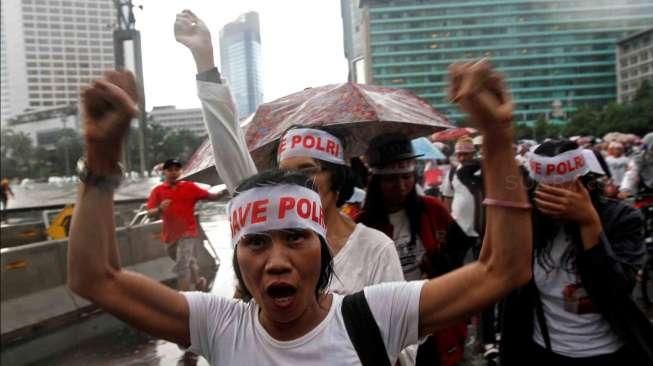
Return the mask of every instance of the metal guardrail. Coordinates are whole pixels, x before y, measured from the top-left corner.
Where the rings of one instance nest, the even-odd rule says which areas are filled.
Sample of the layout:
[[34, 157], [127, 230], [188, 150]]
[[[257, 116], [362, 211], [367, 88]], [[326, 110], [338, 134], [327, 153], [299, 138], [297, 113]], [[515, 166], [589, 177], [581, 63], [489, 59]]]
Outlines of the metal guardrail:
[[[40, 212], [44, 210], [60, 210], [64, 208], [67, 204], [56, 204], [52, 205], [29, 206], [17, 208], [8, 208], [2, 212], [9, 217], [14, 214], [27, 213], [36, 211]], [[136, 199], [131, 199], [117, 200], [113, 203], [117, 205], [133, 203], [141, 203], [146, 200], [143, 198], [134, 198]]]

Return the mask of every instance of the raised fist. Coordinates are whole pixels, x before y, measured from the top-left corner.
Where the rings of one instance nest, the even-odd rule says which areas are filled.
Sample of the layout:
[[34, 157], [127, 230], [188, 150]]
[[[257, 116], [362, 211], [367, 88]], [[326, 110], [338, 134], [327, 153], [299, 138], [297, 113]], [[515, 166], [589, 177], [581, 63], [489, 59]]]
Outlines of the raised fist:
[[175, 39], [180, 43], [184, 45], [193, 51], [201, 51], [208, 48], [212, 49], [211, 38], [210, 32], [204, 22], [189, 10], [185, 10], [178, 14], [177, 14], [174, 26]]
[[472, 123], [484, 133], [507, 129], [511, 126], [513, 106], [509, 93], [502, 76], [491, 68], [490, 63], [484, 60], [474, 62], [456, 63], [449, 68], [451, 81], [450, 82], [449, 97], [451, 101], [459, 105], [464, 112], [468, 113]]
[[120, 159], [122, 145], [129, 128], [131, 120], [138, 115], [138, 96], [136, 83], [133, 74], [128, 71], [107, 71], [102, 79], [96, 80], [89, 86], [83, 89], [81, 95], [88, 166], [96, 171], [112, 169]]

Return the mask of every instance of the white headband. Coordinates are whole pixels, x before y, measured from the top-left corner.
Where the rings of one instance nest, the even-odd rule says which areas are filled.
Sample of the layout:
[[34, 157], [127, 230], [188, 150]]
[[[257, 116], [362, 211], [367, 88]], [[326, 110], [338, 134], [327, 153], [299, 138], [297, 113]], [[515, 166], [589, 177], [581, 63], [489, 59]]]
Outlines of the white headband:
[[387, 175], [400, 174], [411, 173], [415, 171], [416, 167], [416, 163], [414, 159], [408, 159], [380, 167], [372, 167], [369, 169], [371, 174], [376, 175]]
[[291, 129], [281, 138], [276, 160], [279, 162], [288, 158], [301, 156], [305, 156], [341, 165], [345, 165], [344, 154], [342, 144], [340, 140], [334, 136], [324, 131], [315, 129]]
[[548, 184], [558, 184], [572, 181], [579, 177], [591, 172], [599, 174], [605, 174], [592, 150], [579, 148], [562, 153], [553, 157], [542, 156], [534, 153], [536, 146], [527, 154], [528, 160], [528, 169], [532, 178], [538, 182]]
[[250, 189], [235, 197], [229, 202], [227, 210], [229, 214], [232, 242], [234, 246], [246, 235], [274, 230], [291, 229], [296, 228], [309, 229], [326, 239], [326, 226], [320, 199], [318, 193], [310, 189], [296, 185], [285, 184], [273, 186], [263, 187]]

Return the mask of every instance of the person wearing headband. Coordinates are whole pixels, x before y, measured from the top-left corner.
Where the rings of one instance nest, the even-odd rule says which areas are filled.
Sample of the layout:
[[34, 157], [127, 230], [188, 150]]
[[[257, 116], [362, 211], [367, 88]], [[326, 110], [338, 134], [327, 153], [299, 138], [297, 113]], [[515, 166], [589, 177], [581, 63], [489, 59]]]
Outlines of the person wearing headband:
[[619, 201], [602, 197], [602, 187], [598, 181], [605, 173], [594, 151], [581, 149], [573, 141], [551, 140], [540, 145], [527, 154], [531, 201], [536, 208], [532, 215], [534, 252], [532, 281], [507, 297], [504, 303], [500, 353], [502, 365], [641, 365], [653, 363], [653, 327], [631, 298], [637, 270], [642, 265], [645, 254], [641, 229], [643, 220], [635, 209]]
[[504, 88], [498, 85], [487, 62], [453, 65], [451, 96], [473, 119], [486, 138], [485, 156], [488, 203], [488, 228], [479, 260], [431, 280], [387, 283], [369, 286], [357, 293], [345, 296], [323, 291], [328, 282], [330, 259], [325, 215], [319, 195], [311, 184], [297, 182], [307, 176], [283, 172], [260, 173], [236, 187], [228, 212], [237, 268], [243, 287], [253, 298], [248, 302], [206, 293], [178, 292], [154, 280], [121, 267], [113, 218], [113, 192], [124, 140], [132, 119], [138, 112], [136, 81], [129, 71], [110, 71], [83, 91], [82, 101], [87, 167], [80, 186], [69, 238], [67, 282], [71, 290], [132, 325], [154, 335], [200, 353], [213, 365], [299, 364], [304, 365], [394, 365], [400, 351], [420, 338], [459, 321], [490, 304], [530, 279], [531, 227], [526, 192], [521, 180], [507, 185], [508, 177], [519, 174], [509, 145], [512, 140], [512, 106]]
[[[330, 290], [342, 293], [352, 293], [368, 285], [384, 282], [403, 280], [400, 262], [390, 238], [378, 231], [354, 223], [339, 212], [339, 207], [343, 206], [353, 191], [353, 177], [344, 160], [344, 142], [331, 131], [298, 126], [283, 134], [272, 165], [288, 170], [299, 170], [316, 179], [325, 212], [328, 239], [334, 256], [334, 267], [336, 275], [330, 285]], [[238, 120], [238, 115], [227, 84], [222, 81], [214, 63], [210, 32], [204, 23], [189, 10], [185, 10], [177, 16], [175, 23], [175, 38], [191, 50], [197, 66], [198, 94], [202, 103], [203, 114], [212, 144], [217, 172], [233, 194], [237, 183], [256, 174], [257, 170], [249, 153]]]
[[[464, 255], [472, 243], [437, 198], [418, 194], [416, 187], [416, 159], [420, 156], [413, 151], [411, 140], [401, 133], [387, 133], [372, 139], [365, 156], [371, 175], [365, 200], [357, 221], [382, 231], [393, 239], [401, 261], [406, 280], [416, 280], [422, 278], [431, 278], [448, 272], [462, 265]], [[431, 364], [454, 365], [462, 360], [467, 328], [465, 321], [439, 331], [420, 346], [418, 350], [418, 362]], [[430, 355], [433, 359], [426, 362], [425, 355]]]

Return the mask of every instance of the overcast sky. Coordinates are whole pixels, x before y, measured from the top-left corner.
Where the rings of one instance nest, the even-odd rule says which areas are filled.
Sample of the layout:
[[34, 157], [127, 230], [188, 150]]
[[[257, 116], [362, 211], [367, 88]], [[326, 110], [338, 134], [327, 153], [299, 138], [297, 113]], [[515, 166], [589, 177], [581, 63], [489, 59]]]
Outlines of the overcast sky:
[[306, 87], [347, 81], [347, 68], [343, 49], [340, 1], [333, 0], [134, 0], [134, 4], [143, 4], [143, 10], [136, 9], [137, 27], [141, 32], [147, 109], [160, 105], [175, 105], [179, 107], [199, 107], [194, 84], [195, 68], [190, 53], [174, 40], [173, 26], [176, 13], [186, 8], [190, 9], [206, 22], [212, 34], [216, 63], [219, 67], [219, 30], [227, 23], [235, 20], [239, 15], [248, 11], [259, 12], [264, 84], [264, 100], [269, 101], [302, 89]]

